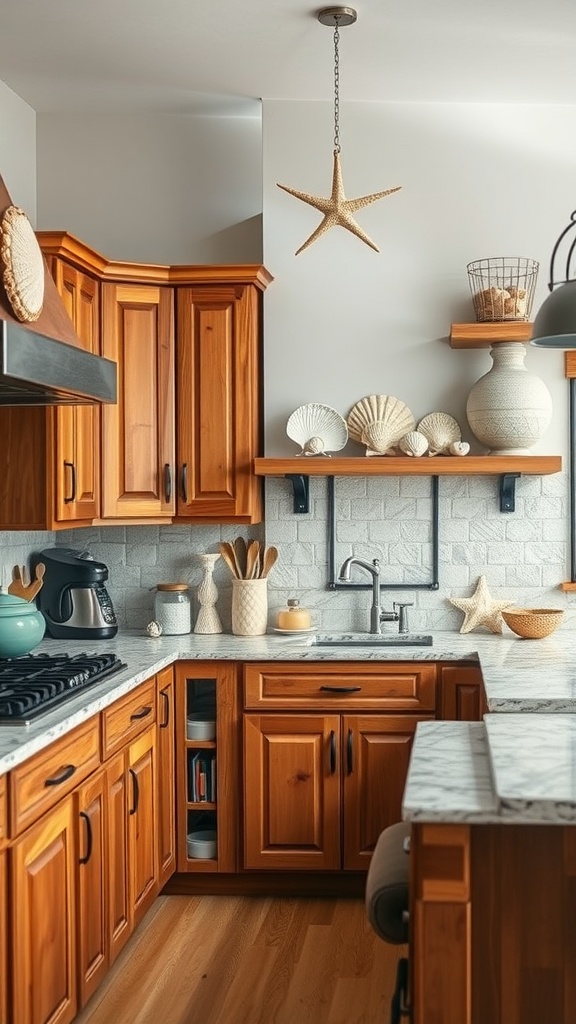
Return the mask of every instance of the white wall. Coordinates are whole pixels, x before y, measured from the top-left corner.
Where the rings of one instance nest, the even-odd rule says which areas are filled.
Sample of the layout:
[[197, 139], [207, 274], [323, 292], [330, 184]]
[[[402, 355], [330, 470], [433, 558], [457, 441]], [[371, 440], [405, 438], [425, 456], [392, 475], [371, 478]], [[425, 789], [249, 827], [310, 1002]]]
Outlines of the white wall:
[[35, 223], [36, 213], [36, 113], [0, 80], [0, 172], [13, 203], [23, 208], [32, 222]]
[[[315, 195], [328, 196], [332, 183], [333, 109], [329, 103], [265, 101], [263, 113], [264, 261], [277, 278], [266, 294], [266, 454], [295, 454], [295, 445], [284, 436], [287, 418], [297, 406], [311, 401], [331, 405], [345, 416], [357, 400], [371, 393], [392, 394], [407, 403], [417, 420], [431, 411], [446, 411], [457, 417], [466, 439], [482, 450], [467, 428], [464, 405], [472, 384], [492, 366], [488, 351], [453, 352], [446, 341], [451, 322], [474, 320], [466, 269], [467, 262], [486, 256], [516, 255], [537, 258], [541, 265], [534, 310], [547, 294], [548, 266], [552, 247], [575, 205], [576, 153], [574, 138], [575, 107], [450, 104], [341, 104], [341, 157], [345, 194], [350, 198], [401, 185], [403, 190], [357, 212], [356, 220], [381, 249], [379, 255], [341, 227], [334, 228], [297, 257], [293, 254], [320, 222], [321, 214], [277, 188], [278, 182]], [[527, 349], [526, 367], [545, 379], [554, 400], [554, 422], [533, 453], [566, 452], [567, 393], [562, 354]], [[363, 447], [349, 445], [347, 453], [363, 454]]]
[[38, 228], [68, 230], [110, 259], [166, 264], [260, 262], [262, 255], [261, 119], [172, 115], [74, 115], [38, 114]]

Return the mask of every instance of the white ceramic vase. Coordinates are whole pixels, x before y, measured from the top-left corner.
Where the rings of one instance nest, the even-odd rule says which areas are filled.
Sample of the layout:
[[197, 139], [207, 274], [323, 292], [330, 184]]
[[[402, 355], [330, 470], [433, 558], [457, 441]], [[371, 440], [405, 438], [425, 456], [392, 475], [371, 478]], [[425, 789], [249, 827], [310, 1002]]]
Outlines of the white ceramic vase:
[[242, 636], [251, 636], [262, 635], [266, 633], [268, 616], [268, 603], [267, 578], [248, 579], [232, 579], [232, 634]]
[[196, 592], [200, 607], [194, 628], [194, 634], [216, 634], [224, 631], [217, 611], [215, 607], [218, 596], [218, 590], [213, 580], [213, 573], [215, 565], [220, 557], [219, 553], [196, 554], [195, 559], [201, 564], [203, 571], [203, 576]]
[[527, 370], [524, 363], [526, 353], [524, 345], [516, 342], [494, 343], [491, 348], [493, 366], [471, 389], [467, 402], [466, 411], [469, 425], [476, 438], [495, 455], [524, 455], [543, 435], [550, 424], [552, 413], [552, 399], [547, 387], [541, 379]]

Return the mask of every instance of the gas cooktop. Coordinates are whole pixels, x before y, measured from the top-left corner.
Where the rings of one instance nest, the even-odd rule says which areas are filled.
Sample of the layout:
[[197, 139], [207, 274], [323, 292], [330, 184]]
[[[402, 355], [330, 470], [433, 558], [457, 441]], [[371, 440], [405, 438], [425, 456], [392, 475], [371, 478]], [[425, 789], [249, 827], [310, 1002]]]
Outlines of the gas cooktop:
[[29, 725], [40, 716], [89, 687], [127, 667], [114, 653], [80, 653], [75, 655], [58, 655], [38, 654], [0, 661], [0, 724]]

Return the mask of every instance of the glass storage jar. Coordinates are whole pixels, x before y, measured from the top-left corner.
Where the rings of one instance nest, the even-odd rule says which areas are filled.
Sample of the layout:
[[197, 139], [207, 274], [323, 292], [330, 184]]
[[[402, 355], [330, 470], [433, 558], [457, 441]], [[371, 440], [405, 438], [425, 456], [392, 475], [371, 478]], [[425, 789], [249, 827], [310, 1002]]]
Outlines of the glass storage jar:
[[311, 614], [308, 609], [300, 607], [300, 601], [294, 598], [287, 601], [287, 608], [278, 610], [277, 617], [277, 628], [282, 630], [291, 631], [305, 630], [311, 628]]
[[179, 635], [191, 632], [191, 609], [189, 588], [188, 584], [178, 583], [171, 584], [165, 583], [157, 584], [157, 591], [154, 604], [154, 613], [155, 621], [161, 626], [163, 635]]

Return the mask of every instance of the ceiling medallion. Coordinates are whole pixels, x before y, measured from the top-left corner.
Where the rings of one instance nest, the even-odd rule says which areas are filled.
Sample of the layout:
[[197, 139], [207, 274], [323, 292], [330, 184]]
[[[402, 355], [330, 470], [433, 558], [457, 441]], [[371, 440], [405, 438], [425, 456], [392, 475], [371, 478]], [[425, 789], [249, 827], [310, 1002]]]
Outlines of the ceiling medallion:
[[353, 24], [357, 18], [356, 10], [348, 7], [331, 7], [320, 10], [317, 16], [320, 23], [324, 25], [334, 25], [334, 140], [332, 190], [330, 197], [319, 197], [278, 183], [278, 187], [323, 213], [323, 219], [318, 227], [298, 249], [296, 255], [311, 245], [322, 235], [334, 226], [341, 226], [355, 235], [378, 253], [378, 247], [356, 221], [353, 214], [364, 207], [401, 189], [401, 185], [372, 194], [347, 200], [344, 191], [340, 161], [341, 146], [340, 141], [339, 110], [339, 27]]

